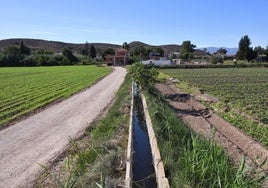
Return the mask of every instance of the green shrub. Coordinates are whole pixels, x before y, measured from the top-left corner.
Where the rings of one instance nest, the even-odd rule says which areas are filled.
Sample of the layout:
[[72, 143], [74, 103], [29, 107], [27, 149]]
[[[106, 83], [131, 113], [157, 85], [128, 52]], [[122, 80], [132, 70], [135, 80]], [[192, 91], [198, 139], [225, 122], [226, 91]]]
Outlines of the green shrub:
[[223, 63], [224, 62], [224, 58], [222, 56], [218, 55], [211, 55], [213, 56], [209, 56], [208, 59], [209, 63], [214, 64]]

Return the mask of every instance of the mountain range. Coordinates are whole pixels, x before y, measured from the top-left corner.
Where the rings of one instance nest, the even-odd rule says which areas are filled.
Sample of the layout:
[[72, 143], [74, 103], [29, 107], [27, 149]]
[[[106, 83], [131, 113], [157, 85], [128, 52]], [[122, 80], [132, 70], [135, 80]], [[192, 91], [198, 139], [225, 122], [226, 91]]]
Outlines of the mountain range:
[[237, 53], [238, 49], [239, 48], [234, 48], [220, 47], [208, 47], [204, 48], [200, 48], [198, 49], [203, 50], [207, 49], [205, 50], [211, 54], [215, 53], [215, 52], [221, 48], [223, 48], [227, 50], [227, 55], [235, 55]]

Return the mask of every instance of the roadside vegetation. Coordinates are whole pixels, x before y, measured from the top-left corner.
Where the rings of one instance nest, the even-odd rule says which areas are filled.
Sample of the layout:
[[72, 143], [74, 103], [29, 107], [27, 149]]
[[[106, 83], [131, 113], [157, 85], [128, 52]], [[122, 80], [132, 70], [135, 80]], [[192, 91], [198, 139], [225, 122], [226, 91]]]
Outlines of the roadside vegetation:
[[73, 66], [71, 67], [66, 66], [62, 67], [34, 67], [30, 68], [25, 67], [15, 68], [0, 68], [0, 79], [1, 81], [0, 86], [1, 90], [0, 97], [0, 128], [6, 123], [54, 101], [58, 99], [66, 98], [71, 95], [81, 90], [90, 86], [111, 72], [111, 68], [107, 68], [92, 66]]
[[[262, 177], [256, 180], [255, 172], [246, 172], [244, 159], [241, 159], [241, 164], [238, 168], [234, 167], [229, 157], [225, 155], [224, 150], [218, 146], [212, 141], [197, 135], [192, 131], [178, 118], [173, 110], [165, 101], [163, 96], [153, 88], [143, 87], [143, 92], [145, 92], [150, 113], [157, 138], [162, 159], [164, 163], [166, 174], [169, 180], [171, 187], [261, 187]], [[141, 75], [151, 73], [143, 65], [143, 69], [140, 64], [137, 63], [133, 65], [131, 74], [140, 78], [143, 77], [147, 78], [147, 76], [137, 76], [137, 73]], [[160, 74], [161, 78], [163, 79], [164, 75]]]
[[[60, 168], [60, 172], [56, 172], [48, 169], [40, 180], [39, 185], [41, 187], [95, 187], [124, 187], [126, 154], [128, 138], [128, 127], [130, 110], [131, 90], [131, 79], [127, 75], [125, 80], [117, 94], [114, 102], [111, 107], [105, 115], [105, 117], [90, 125], [85, 134], [85, 137], [77, 141], [71, 140], [72, 148], [69, 155], [64, 159], [64, 165]], [[46, 180], [48, 177], [51, 181]]]
[[228, 69], [169, 69], [161, 70], [161, 72], [165, 73], [181, 81], [177, 86], [191, 93], [198, 91], [200, 92], [209, 94], [220, 99], [217, 103], [207, 105], [212, 107], [215, 111], [231, 123], [244, 131], [258, 141], [268, 146], [268, 127], [267, 129], [268, 121], [268, 103], [267, 99], [268, 75], [268, 68], [230, 68]]

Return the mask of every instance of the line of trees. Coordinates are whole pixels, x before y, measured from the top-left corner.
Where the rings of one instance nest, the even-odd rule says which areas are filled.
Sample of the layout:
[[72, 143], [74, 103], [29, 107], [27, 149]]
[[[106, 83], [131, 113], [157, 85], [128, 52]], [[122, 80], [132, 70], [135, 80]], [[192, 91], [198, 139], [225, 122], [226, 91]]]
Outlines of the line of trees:
[[[260, 46], [254, 48], [249, 45], [251, 45], [251, 41], [247, 34], [240, 39], [239, 44], [239, 48], [236, 54], [236, 59], [241, 60], [246, 60], [249, 62], [253, 61], [258, 62], [268, 62], [268, 45], [265, 49]], [[179, 58], [185, 60], [190, 60], [193, 58], [193, 54], [195, 50], [196, 46], [196, 45], [192, 44], [190, 40], [186, 40], [188, 41], [183, 41], [181, 45], [180, 54]], [[219, 48], [215, 53], [211, 54], [207, 53], [207, 56], [202, 58], [206, 58], [208, 62], [213, 64], [222, 63], [223, 63], [226, 56], [227, 50], [223, 48]]]
[[239, 48], [237, 52], [236, 57], [239, 60], [245, 60], [249, 61], [249, 62], [254, 60], [257, 61], [268, 61], [268, 45], [265, 49], [260, 46], [256, 47], [253, 50], [253, 47], [250, 47], [251, 43], [251, 41], [247, 34], [246, 35], [242, 37], [239, 42]]
[[0, 67], [24, 66], [44, 66], [67, 65], [72, 65], [80, 63], [84, 64], [88, 64], [97, 63], [92, 59], [96, 58], [97, 54], [96, 49], [94, 45], [89, 46], [87, 42], [86, 42], [84, 47], [81, 51], [82, 57], [78, 57], [74, 55], [71, 48], [67, 47], [68, 48], [63, 48], [61, 53], [54, 53], [50, 51], [44, 50], [40, 50], [32, 52], [32, 50], [21, 41], [19, 45], [15, 45], [7, 47], [0, 54]]
[[11, 66], [43, 66], [64, 65], [70, 65], [74, 64], [78, 62], [78, 58], [72, 54], [72, 53], [71, 49], [67, 48], [63, 49], [61, 54], [55, 54], [51, 52], [43, 50], [40, 51], [35, 53], [30, 53], [30, 49], [26, 46], [25, 45], [21, 45], [19, 46], [11, 46], [7, 48], [1, 53], [0, 54], [0, 66], [4, 67]]
[[83, 53], [81, 54], [89, 58], [95, 58], [97, 54], [95, 46], [92, 44], [89, 46], [88, 42], [86, 42], [84, 47], [81, 52]]

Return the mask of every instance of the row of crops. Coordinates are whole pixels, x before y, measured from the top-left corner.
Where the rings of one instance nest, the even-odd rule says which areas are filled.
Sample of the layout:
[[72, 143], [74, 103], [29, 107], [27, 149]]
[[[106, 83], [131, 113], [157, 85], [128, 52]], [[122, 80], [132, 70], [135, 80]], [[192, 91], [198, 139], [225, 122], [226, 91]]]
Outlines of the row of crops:
[[33, 67], [27, 68], [23, 67], [17, 68], [1, 68], [0, 71], [0, 120], [0, 127], [4, 124], [24, 114], [58, 99], [67, 97], [74, 93], [91, 85], [101, 78], [110, 73], [110, 68], [102, 68], [94, 66], [72, 66], [70, 67]]
[[[165, 69], [160, 71], [178, 79], [182, 82], [186, 82], [193, 86], [198, 88], [211, 95], [216, 97], [227, 106], [230, 111], [223, 114], [224, 118], [246, 132], [257, 140], [268, 146], [268, 74], [268, 68], [223, 68], [219, 69], [215, 68], [209, 69]], [[237, 109], [251, 117], [250, 119], [257, 119], [259, 122], [249, 120], [240, 114], [238, 114], [231, 110], [231, 109]]]

